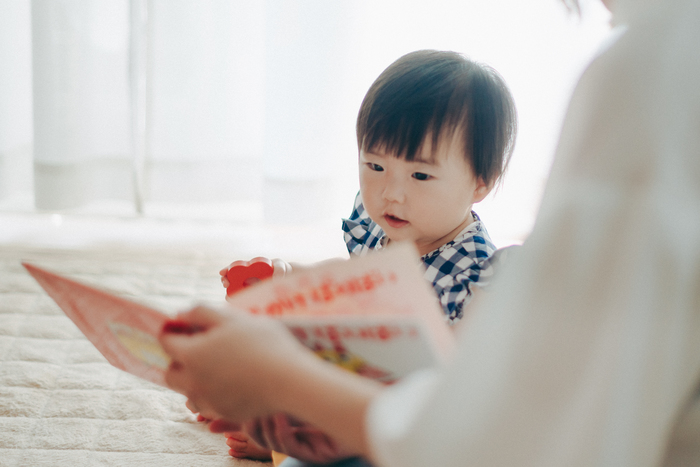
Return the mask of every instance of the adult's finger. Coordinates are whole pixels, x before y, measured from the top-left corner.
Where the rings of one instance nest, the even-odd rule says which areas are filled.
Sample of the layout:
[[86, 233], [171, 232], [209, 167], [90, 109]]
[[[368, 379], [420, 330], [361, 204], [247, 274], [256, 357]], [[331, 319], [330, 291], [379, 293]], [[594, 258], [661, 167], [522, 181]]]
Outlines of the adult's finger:
[[221, 418], [219, 414], [218, 414], [212, 409], [211, 409], [204, 407], [197, 407], [200, 409], [199, 412], [199, 416], [203, 418], [203, 421], [210, 421], [214, 420], [219, 419]]
[[175, 360], [172, 360], [164, 376], [165, 382], [169, 388], [189, 397], [190, 397], [190, 378], [185, 373], [182, 364]]
[[198, 306], [187, 312], [178, 314], [176, 318], [166, 322], [159, 338], [160, 343], [164, 350], [176, 361], [182, 361], [184, 357], [191, 348], [192, 345], [197, 344], [197, 339], [190, 338], [191, 335], [206, 331], [218, 325], [227, 318], [232, 318], [230, 313], [226, 318], [222, 312], [202, 306]]
[[193, 413], [199, 413], [199, 410], [196, 405], [192, 400], [188, 398], [185, 403], [186, 407]]
[[229, 316], [227, 312], [226, 313], [222, 310], [209, 307], [202, 305], [198, 305], [186, 312], [178, 314], [176, 319], [187, 323], [192, 327], [194, 331], [203, 331], [220, 324], [223, 321]]
[[209, 425], [209, 430], [214, 433], [221, 433], [233, 431], [240, 431], [243, 429], [243, 425], [240, 423], [230, 421], [219, 418], [211, 421]]
[[171, 373], [181, 369], [183, 360], [185, 360], [192, 346], [193, 336], [182, 334], [177, 334], [170, 332], [162, 332], [158, 338], [160, 344], [165, 352], [171, 357], [172, 361], [167, 373]]

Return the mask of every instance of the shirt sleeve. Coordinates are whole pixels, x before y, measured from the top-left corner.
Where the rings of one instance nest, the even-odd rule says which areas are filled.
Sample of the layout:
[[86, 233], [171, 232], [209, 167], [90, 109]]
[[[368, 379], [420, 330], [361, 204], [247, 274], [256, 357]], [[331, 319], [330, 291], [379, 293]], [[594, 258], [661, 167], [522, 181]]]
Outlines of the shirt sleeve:
[[372, 221], [365, 209], [363, 205], [360, 192], [358, 192], [355, 201], [352, 214], [349, 218], [342, 220], [342, 229], [344, 233], [344, 239], [349, 253], [353, 256], [362, 256], [379, 246], [384, 233], [380, 226]]
[[[457, 353], [438, 371], [432, 384], [420, 387], [416, 381], [404, 380], [374, 401], [366, 422], [378, 464], [388, 467], [426, 466], [461, 467], [473, 465], [654, 467], [663, 464], [673, 426], [686, 410], [700, 380], [700, 200], [700, 161], [697, 157], [700, 135], [695, 125], [700, 108], [700, 91], [693, 76], [700, 72], [700, 44], [699, 2], [673, 2], [692, 6], [674, 21], [662, 16], [654, 19], [655, 28], [640, 27], [641, 36], [627, 34], [589, 67], [578, 86], [565, 121], [555, 163], [534, 230], [526, 242], [507, 263], [460, 335]], [[411, 409], [399, 430], [386, 412]], [[674, 59], [666, 54], [677, 47], [684, 49]]]
[[490, 260], [496, 250], [482, 226], [477, 231], [456, 245], [439, 252], [431, 257], [424, 258], [425, 270], [424, 277], [432, 283], [440, 304], [449, 320], [455, 321], [463, 318], [464, 308], [470, 301], [474, 284], [487, 283], [493, 275], [494, 263]]
[[465, 305], [468, 304], [471, 298], [471, 288], [478, 279], [478, 270], [471, 269], [480, 267], [472, 258], [465, 257], [460, 260], [460, 263], [468, 263], [467, 268], [460, 272], [452, 274], [446, 274], [432, 286], [436, 292], [440, 304], [449, 320], [454, 321], [462, 318]]

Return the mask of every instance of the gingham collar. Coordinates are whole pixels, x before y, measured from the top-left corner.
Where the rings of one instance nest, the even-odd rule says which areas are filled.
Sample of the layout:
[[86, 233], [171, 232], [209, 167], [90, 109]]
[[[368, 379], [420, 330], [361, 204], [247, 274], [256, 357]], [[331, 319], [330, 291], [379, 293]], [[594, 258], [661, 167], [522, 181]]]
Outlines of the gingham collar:
[[[435, 255], [439, 254], [446, 249], [450, 248], [456, 244], [460, 243], [470, 236], [472, 236], [477, 233], [483, 232], [484, 228], [480, 218], [474, 211], [471, 211], [474, 221], [467, 226], [452, 240], [429, 252], [420, 257], [424, 261]], [[385, 248], [389, 242], [388, 236], [382, 231], [376, 250]]]

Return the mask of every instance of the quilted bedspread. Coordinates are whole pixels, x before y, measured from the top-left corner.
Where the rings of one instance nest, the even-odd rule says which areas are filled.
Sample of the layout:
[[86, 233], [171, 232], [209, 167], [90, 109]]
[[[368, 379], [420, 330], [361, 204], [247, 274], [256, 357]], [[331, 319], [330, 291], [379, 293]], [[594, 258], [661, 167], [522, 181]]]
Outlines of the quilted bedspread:
[[222, 260], [194, 252], [161, 252], [98, 250], [56, 250], [0, 246], [0, 466], [232, 466], [251, 467], [272, 465], [250, 460], [233, 459], [228, 455], [223, 436], [210, 433], [185, 407], [183, 396], [132, 376], [109, 365], [106, 361], [21, 266], [20, 261], [26, 261], [172, 314], [187, 307], [197, 300], [222, 301], [224, 291], [217, 277]]

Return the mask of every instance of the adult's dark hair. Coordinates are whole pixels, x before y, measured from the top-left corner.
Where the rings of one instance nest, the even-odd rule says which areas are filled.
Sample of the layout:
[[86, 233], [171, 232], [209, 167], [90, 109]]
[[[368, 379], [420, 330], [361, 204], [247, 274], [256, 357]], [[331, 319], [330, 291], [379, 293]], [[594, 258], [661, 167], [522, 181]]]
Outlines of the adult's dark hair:
[[451, 136], [457, 132], [462, 136], [465, 157], [477, 176], [489, 185], [496, 183], [504, 173], [513, 150], [517, 129], [517, 117], [513, 99], [502, 77], [493, 68], [473, 62], [457, 52], [422, 50], [404, 55], [385, 69], [370, 87], [361, 105], [356, 125], [358, 148], [368, 152], [382, 150], [409, 161], [415, 160], [428, 136], [432, 138], [432, 148], [436, 148], [441, 136]]

